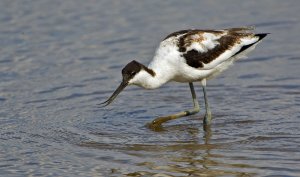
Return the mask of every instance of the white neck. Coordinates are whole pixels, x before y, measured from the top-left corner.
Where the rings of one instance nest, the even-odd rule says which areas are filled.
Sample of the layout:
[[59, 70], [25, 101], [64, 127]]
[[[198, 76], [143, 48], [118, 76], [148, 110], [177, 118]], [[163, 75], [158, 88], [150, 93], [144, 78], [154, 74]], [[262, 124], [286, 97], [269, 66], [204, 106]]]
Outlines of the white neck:
[[130, 80], [129, 84], [137, 85], [147, 89], [154, 89], [159, 87], [167, 82], [171, 80], [168, 73], [170, 73], [164, 69], [163, 71], [157, 68], [150, 66], [149, 65], [149, 69], [153, 70], [155, 74], [154, 76], [152, 75], [148, 72], [143, 69], [138, 73]]

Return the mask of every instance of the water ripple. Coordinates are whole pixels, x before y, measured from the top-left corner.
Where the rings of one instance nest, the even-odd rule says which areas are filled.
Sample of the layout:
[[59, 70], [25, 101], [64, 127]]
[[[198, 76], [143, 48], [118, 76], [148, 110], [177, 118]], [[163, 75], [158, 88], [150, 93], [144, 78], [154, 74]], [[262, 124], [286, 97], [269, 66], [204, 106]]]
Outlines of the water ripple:
[[[267, 176], [299, 176], [300, 103], [299, 62], [299, 35], [300, 24], [296, 16], [299, 12], [299, 1], [275, 1], [271, 4], [266, 1], [246, 1], [242, 3], [236, 0], [221, 4], [216, 1], [127, 1], [92, 0], [11, 1], [0, 1], [0, 53], [0, 140], [0, 176]], [[160, 40], [173, 31], [188, 28], [222, 28], [245, 25], [245, 21], [256, 25], [258, 33], [269, 32], [273, 34], [257, 46], [254, 52], [249, 55], [249, 59], [241, 60], [221, 75], [208, 82], [207, 91], [213, 117], [213, 125], [203, 127], [203, 119], [205, 112], [202, 89], [199, 84], [195, 87], [201, 110], [198, 114], [169, 122], [156, 129], [149, 129], [146, 124], [156, 117], [184, 110], [193, 106], [188, 84], [169, 83], [157, 90], [145, 90], [135, 87], [129, 87], [107, 108], [99, 108], [97, 104], [111, 95], [121, 78], [120, 71], [132, 58], [146, 64], [150, 61]], [[228, 9], [232, 9], [232, 4], [240, 4], [232, 13], [228, 13]]]

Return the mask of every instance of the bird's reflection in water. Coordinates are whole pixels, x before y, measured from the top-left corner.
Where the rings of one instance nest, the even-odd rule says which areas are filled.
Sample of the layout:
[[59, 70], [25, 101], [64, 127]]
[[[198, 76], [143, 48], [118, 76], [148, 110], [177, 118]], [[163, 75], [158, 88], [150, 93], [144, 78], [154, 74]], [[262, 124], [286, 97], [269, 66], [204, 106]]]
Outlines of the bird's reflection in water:
[[[231, 147], [232, 143], [218, 143], [220, 139], [215, 135], [214, 126], [216, 130], [221, 125], [213, 124], [212, 127], [206, 125], [201, 130], [201, 124], [193, 124], [190, 123], [186, 124], [166, 125], [154, 128], [149, 131], [145, 130], [141, 137], [143, 142], [137, 143], [108, 143], [91, 141], [83, 142], [77, 145], [83, 147], [92, 148], [106, 151], [105, 157], [99, 157], [108, 163], [112, 163], [112, 167], [109, 175], [128, 176], [225, 176], [252, 176], [256, 174], [248, 172], [258, 168], [247, 164], [242, 164], [241, 161], [236, 161], [226, 153]], [[111, 153], [118, 153], [125, 154], [127, 160], [123, 161], [123, 157], [115, 158]], [[126, 168], [120, 168], [113, 166], [122, 164], [123, 167], [126, 163]], [[108, 136], [111, 138], [118, 135]], [[140, 134], [136, 134], [135, 138]], [[101, 134], [101, 137], [106, 135]]]
[[192, 128], [185, 125], [172, 125], [170, 126], [159, 126], [152, 130], [158, 133], [179, 131], [186, 130], [190, 136], [188, 141], [180, 141], [165, 145], [160, 144], [156, 145], [147, 145], [137, 144], [127, 147], [127, 151], [132, 155], [145, 157], [145, 154], [151, 154], [152, 158], [146, 158], [147, 160], [136, 165], [148, 168], [148, 170], [139, 171], [125, 174], [128, 176], [178, 176], [200, 176], [204, 175], [213, 176], [225, 175], [244, 176], [251, 176], [254, 174], [238, 171], [233, 171], [235, 166], [243, 166], [243, 164], [225, 164], [222, 159], [226, 158], [226, 157], [216, 152], [219, 149], [226, 149], [228, 145], [211, 143], [211, 139], [213, 135], [213, 132], [210, 125], [202, 127], [204, 131], [196, 127]]

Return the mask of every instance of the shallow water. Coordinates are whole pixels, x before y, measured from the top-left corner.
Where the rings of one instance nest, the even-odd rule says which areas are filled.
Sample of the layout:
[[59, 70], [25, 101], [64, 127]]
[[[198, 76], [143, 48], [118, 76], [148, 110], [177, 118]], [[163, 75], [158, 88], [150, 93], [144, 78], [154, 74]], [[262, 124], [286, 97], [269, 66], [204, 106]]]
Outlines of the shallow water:
[[[66, 0], [24, 0], [20, 1], [2, 0], [0, 4], [0, 126], [1, 150], [0, 157], [0, 176], [7, 176], [203, 176], [300, 176], [300, 82], [299, 78], [300, 56], [299, 44], [300, 16], [300, 1], [249, 1], [242, 3], [236, 0], [218, 1], [160, 1], [156, 0], [144, 2], [131, 0], [122, 1]], [[170, 83], [157, 90], [145, 90], [135, 87], [128, 87], [112, 105], [104, 109], [97, 108], [97, 104], [106, 99], [121, 81], [120, 69], [134, 58], [146, 64], [150, 61], [156, 46], [168, 33], [185, 28], [224, 28], [242, 25], [255, 25], [258, 32], [271, 32], [270, 36], [265, 39], [248, 58], [240, 61], [216, 78], [208, 82], [208, 96], [213, 114], [213, 125], [205, 131], [201, 128], [204, 111], [200, 84], [196, 88], [201, 106], [201, 113], [166, 124], [161, 130], [153, 131], [147, 128], [146, 124], [156, 117], [183, 110], [192, 106], [188, 84]]]

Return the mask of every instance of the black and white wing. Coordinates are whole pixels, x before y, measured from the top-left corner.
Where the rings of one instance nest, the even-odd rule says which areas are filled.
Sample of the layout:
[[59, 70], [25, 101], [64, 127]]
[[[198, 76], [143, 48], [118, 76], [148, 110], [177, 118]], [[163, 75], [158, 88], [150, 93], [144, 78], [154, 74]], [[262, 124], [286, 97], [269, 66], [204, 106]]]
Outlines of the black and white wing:
[[166, 37], [164, 40], [167, 40], [171, 38], [176, 38], [177, 42], [177, 46], [179, 51], [186, 61], [187, 64], [192, 67], [207, 70], [214, 68], [225, 61], [240, 54], [241, 54], [251, 47], [254, 48], [255, 44], [256, 44], [268, 34], [255, 34], [250, 31], [254, 28], [240, 27], [242, 28], [233, 28], [221, 30], [184, 30], [173, 33]]

